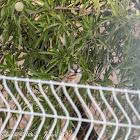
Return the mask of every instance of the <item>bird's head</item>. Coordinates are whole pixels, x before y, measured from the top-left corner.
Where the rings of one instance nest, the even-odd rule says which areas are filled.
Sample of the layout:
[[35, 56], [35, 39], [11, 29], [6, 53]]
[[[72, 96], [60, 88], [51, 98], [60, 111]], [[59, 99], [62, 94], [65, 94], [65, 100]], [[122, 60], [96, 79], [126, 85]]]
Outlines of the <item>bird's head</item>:
[[72, 66], [72, 70], [76, 73], [81, 73], [81, 71], [78, 65], [77, 64], [73, 64]]

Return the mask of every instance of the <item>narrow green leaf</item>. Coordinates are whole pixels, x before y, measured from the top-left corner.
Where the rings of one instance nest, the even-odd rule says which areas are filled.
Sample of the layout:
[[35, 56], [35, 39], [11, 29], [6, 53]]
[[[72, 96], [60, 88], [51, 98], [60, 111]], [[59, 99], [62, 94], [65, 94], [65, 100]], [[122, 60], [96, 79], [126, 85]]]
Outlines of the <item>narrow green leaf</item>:
[[97, 20], [100, 14], [100, 9], [99, 0], [94, 0], [95, 7], [97, 8], [97, 16], [96, 18]]
[[44, 31], [46, 31], [46, 30], [56, 26], [61, 24], [59, 23], [55, 23], [53, 24], [52, 24], [48, 26], [44, 27]]
[[23, 15], [26, 19], [29, 24], [33, 27], [38, 30], [38, 29], [30, 20], [27, 16]]

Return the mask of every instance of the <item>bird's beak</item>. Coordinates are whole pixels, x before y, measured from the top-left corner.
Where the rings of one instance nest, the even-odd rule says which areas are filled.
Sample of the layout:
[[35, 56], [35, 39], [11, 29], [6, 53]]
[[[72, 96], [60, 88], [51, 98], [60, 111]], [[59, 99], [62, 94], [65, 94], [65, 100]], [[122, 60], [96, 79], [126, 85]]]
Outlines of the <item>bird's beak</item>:
[[74, 73], [77, 73], [77, 69], [72, 69], [76, 72]]

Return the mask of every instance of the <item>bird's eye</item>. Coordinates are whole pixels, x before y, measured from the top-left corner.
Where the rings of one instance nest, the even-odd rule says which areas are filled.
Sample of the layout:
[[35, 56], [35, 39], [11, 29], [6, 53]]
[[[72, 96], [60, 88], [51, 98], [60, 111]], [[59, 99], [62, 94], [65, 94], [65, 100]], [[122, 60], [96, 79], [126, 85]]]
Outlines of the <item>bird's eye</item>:
[[73, 69], [75, 73], [77, 73], [77, 69]]

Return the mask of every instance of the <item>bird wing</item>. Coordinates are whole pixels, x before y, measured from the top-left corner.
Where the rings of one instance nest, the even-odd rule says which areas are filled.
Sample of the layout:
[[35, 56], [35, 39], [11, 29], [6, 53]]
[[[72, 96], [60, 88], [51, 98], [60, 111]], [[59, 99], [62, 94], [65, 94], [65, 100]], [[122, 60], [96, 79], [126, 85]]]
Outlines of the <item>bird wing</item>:
[[71, 71], [68, 71], [63, 77], [61, 81], [62, 82], [70, 83], [74, 78], [75, 80], [76, 74], [77, 73], [72, 73]]
[[[76, 73], [72, 73], [70, 69], [63, 77], [61, 80], [61, 82], [70, 83], [72, 81], [74, 81], [72, 80], [76, 78]], [[57, 92], [62, 86], [59, 85], [56, 89]]]

